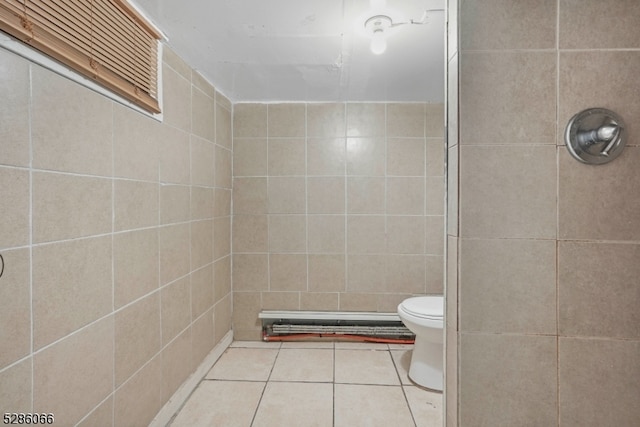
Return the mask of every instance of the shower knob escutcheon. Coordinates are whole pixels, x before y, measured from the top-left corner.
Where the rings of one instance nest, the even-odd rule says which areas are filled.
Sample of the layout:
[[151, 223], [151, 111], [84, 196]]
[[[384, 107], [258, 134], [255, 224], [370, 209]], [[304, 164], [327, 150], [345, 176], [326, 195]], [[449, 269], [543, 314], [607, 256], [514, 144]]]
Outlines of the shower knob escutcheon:
[[623, 119], [614, 112], [603, 108], [591, 108], [582, 111], [572, 117], [568, 123], [565, 132], [565, 143], [571, 155], [580, 162], [594, 165], [608, 163], [620, 155], [626, 143], [627, 135]]

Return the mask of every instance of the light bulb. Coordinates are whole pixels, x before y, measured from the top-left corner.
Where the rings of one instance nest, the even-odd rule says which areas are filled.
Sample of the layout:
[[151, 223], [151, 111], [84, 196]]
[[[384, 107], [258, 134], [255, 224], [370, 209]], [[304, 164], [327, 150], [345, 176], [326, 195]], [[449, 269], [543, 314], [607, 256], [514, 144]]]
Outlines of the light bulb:
[[383, 53], [386, 49], [387, 45], [386, 38], [384, 34], [383, 30], [375, 30], [373, 33], [370, 46], [372, 53], [379, 55]]

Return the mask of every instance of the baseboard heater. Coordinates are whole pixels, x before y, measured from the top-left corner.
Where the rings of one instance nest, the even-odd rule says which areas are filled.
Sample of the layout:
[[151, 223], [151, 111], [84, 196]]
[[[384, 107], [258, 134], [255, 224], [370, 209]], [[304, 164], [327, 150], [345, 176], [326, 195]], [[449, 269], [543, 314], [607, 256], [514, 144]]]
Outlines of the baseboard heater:
[[262, 324], [263, 341], [320, 340], [324, 339], [339, 340], [349, 340], [373, 342], [402, 343], [414, 343], [415, 336], [401, 321], [397, 313], [355, 312], [303, 311], [286, 311], [264, 310], [259, 313]]

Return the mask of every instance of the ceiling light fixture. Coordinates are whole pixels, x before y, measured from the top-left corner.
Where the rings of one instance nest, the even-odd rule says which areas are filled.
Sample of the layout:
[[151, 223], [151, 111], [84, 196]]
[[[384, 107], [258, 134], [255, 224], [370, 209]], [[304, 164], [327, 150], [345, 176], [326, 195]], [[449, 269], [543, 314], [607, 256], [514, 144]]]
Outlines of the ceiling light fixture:
[[384, 15], [376, 15], [367, 20], [364, 25], [371, 35], [371, 41], [370, 48], [372, 52], [377, 55], [381, 54], [386, 50], [387, 44], [385, 31], [392, 27], [393, 23], [391, 17]]
[[[387, 47], [387, 37], [397, 31], [391, 29], [393, 28], [405, 25], [419, 25], [428, 24], [428, 12], [443, 12], [445, 9], [428, 9], [423, 12], [422, 17], [418, 20], [412, 19], [402, 22], [394, 22], [390, 16], [383, 14], [379, 14], [369, 17], [364, 23], [365, 30], [371, 39], [370, 48], [372, 52], [377, 55], [384, 53]], [[372, 4], [380, 2], [378, 1], [372, 0]], [[380, 3], [384, 6], [384, 0]]]

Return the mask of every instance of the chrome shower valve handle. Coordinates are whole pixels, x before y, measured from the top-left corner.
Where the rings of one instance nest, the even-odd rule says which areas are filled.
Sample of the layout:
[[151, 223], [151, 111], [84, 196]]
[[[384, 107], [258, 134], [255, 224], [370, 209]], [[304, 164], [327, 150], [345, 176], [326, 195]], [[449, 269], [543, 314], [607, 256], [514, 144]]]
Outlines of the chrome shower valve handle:
[[601, 108], [591, 108], [583, 111], [573, 116], [567, 126], [565, 133], [565, 143], [572, 156], [581, 162], [589, 164], [605, 164], [620, 155], [626, 143], [626, 133], [623, 120], [615, 113], [609, 110]]
[[581, 146], [586, 148], [593, 144], [608, 143], [606, 147], [601, 151], [601, 155], [608, 156], [610, 151], [615, 144], [621, 129], [620, 126], [612, 122], [612, 123], [604, 125], [597, 129], [589, 131], [585, 131], [577, 133], [578, 142]]

